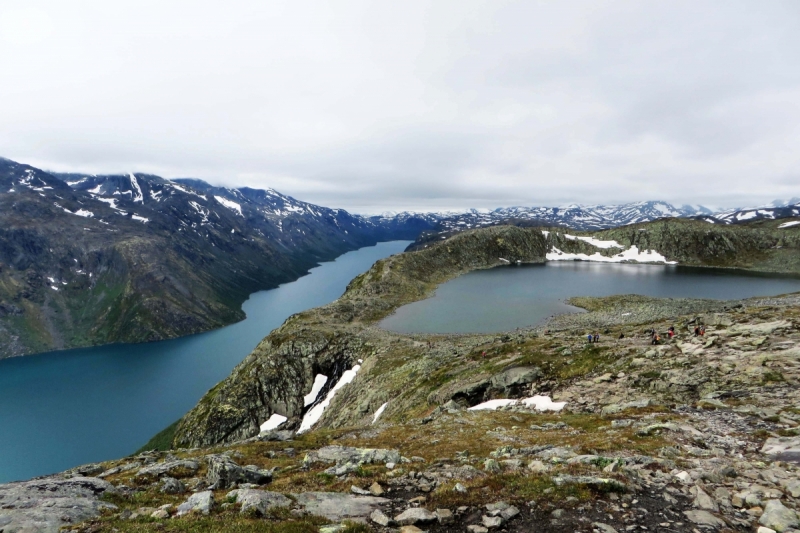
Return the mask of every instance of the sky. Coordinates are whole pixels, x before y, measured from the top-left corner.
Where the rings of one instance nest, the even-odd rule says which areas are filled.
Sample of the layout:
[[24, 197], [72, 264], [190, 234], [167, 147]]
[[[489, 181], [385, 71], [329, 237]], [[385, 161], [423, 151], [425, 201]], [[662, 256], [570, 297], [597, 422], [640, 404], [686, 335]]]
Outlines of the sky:
[[654, 199], [722, 207], [753, 205], [800, 195], [800, 1], [786, 1], [508, 1], [436, 0], [307, 2], [293, 1], [72, 1], [2, 0], [0, 10], [0, 156], [51, 170], [98, 173], [147, 172], [167, 177], [197, 177], [218, 185], [272, 188], [303, 200], [362, 213], [407, 210], [421, 211], [525, 205], [611, 204]]

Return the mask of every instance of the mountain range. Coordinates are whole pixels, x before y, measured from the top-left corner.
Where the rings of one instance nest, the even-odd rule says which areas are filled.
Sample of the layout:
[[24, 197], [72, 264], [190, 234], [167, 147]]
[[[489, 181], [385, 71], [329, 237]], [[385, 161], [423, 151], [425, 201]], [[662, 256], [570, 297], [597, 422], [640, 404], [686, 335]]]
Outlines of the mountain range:
[[252, 292], [271, 288], [301, 276], [321, 261], [331, 260], [345, 251], [387, 240], [434, 240], [465, 229], [503, 224], [564, 227], [588, 232], [670, 217], [691, 218], [722, 224], [800, 215], [799, 198], [762, 207], [716, 212], [701, 206], [674, 206], [661, 200], [612, 206], [521, 207], [437, 213], [387, 213], [375, 216], [362, 216], [301, 201], [271, 189], [218, 187], [192, 178], [168, 180], [154, 175], [138, 173], [102, 175], [48, 172], [31, 166], [0, 158], [0, 357], [114, 342], [154, 341], [209, 330], [244, 318], [240, 305]]

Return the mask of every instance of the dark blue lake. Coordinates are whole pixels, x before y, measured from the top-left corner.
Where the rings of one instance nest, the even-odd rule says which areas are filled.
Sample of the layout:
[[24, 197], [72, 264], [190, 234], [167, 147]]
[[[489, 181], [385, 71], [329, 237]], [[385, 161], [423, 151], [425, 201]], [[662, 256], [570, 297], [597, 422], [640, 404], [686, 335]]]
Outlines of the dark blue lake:
[[115, 345], [50, 353], [4, 360], [0, 360], [0, 482], [23, 479], [60, 471], [80, 464], [116, 458], [130, 454], [190, 409], [208, 389], [224, 378], [271, 331], [292, 314], [331, 302], [340, 296], [352, 278], [365, 271], [377, 260], [403, 251], [409, 241], [394, 241], [351, 252], [311, 270], [310, 274], [276, 289], [253, 294], [243, 306], [247, 320], [215, 331], [163, 342], [129, 345]]
[[387, 330], [408, 333], [474, 333], [506, 331], [538, 324], [555, 314], [581, 311], [565, 303], [566, 299], [575, 296], [604, 296], [618, 294], [636, 294], [659, 297], [680, 297], [722, 299], [735, 299], [757, 296], [775, 295], [800, 291], [800, 278], [732, 270], [655, 265], [616, 264], [564, 261], [535, 265], [511, 266], [471, 272], [441, 285], [433, 297], [403, 306], [380, 323]]

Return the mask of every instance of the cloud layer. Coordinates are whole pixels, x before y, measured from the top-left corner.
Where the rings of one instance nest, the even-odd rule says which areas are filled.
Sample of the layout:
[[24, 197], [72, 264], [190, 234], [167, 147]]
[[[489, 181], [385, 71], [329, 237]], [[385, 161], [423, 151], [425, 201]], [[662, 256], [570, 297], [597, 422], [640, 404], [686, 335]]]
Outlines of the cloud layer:
[[308, 201], [365, 212], [393, 209], [428, 209], [621, 202], [648, 199], [719, 205], [744, 205], [800, 194], [800, 6], [795, 2], [505, 2], [501, 1], [313, 2], [92, 1], [46, 2], [7, 0], [0, 8], [0, 155], [53, 169], [97, 172], [142, 171], [171, 177], [196, 176], [218, 184], [272, 187]]

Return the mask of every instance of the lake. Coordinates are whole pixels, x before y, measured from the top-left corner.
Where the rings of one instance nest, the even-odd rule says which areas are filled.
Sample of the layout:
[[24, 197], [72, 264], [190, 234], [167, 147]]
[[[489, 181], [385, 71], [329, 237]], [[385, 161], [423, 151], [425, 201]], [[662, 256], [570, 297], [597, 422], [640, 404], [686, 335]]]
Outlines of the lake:
[[270, 331], [279, 326], [292, 314], [331, 302], [341, 295], [352, 278], [365, 271], [377, 260], [403, 251], [411, 241], [393, 241], [353, 251], [311, 270], [310, 274], [272, 290], [255, 293], [242, 305], [247, 317], [244, 321], [213, 331], [173, 340], [142, 344], [124, 344], [57, 352], [0, 360], [0, 482], [23, 479], [64, 470], [76, 465], [122, 457], [133, 452], [192, 408], [205, 392], [228, 375]]
[[573, 261], [564, 261], [533, 265], [509, 266], [471, 272], [439, 286], [433, 297], [403, 306], [380, 323], [383, 328], [402, 333], [476, 333], [507, 331], [539, 324], [552, 315], [571, 312], [582, 312], [577, 308], [566, 304], [565, 300], [574, 296], [604, 296], [618, 294], [636, 294], [659, 297], [679, 297], [729, 299], [774, 295], [800, 291], [800, 278], [732, 270], [655, 265], [621, 264], [602, 264]]

